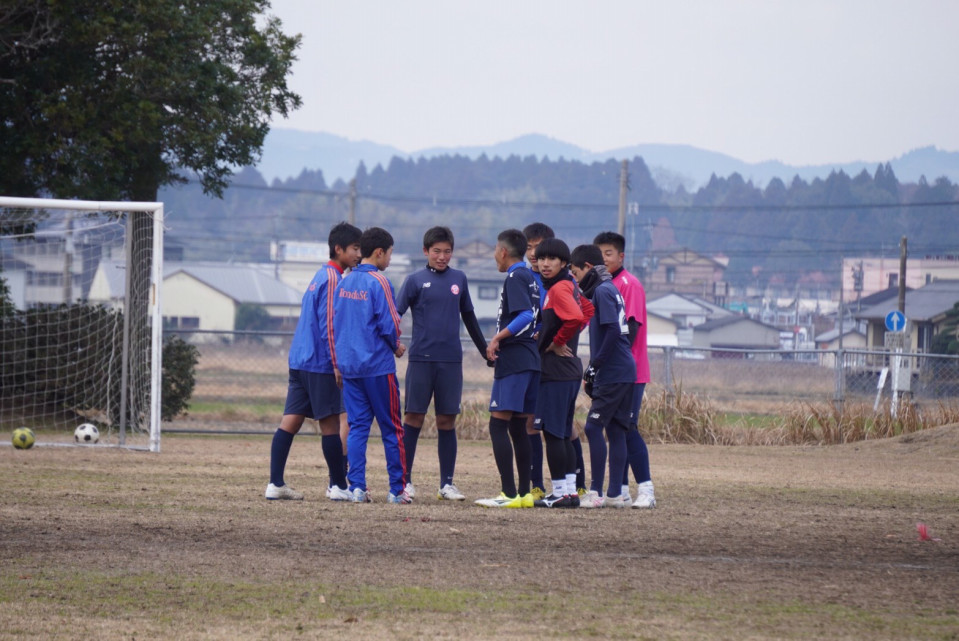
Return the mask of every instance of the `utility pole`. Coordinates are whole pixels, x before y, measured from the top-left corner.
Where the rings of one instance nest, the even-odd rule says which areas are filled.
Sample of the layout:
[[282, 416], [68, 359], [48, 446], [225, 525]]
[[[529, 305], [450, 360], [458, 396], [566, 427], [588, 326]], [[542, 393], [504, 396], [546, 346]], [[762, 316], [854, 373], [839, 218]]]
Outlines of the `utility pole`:
[[843, 341], [845, 317], [844, 306], [844, 260], [841, 256], [840, 263], [840, 271], [841, 275], [840, 280], [839, 305], [839, 325], [838, 348], [841, 355], [843, 348]]
[[349, 183], [350, 188], [349, 195], [349, 216], [348, 221], [351, 225], [355, 225], [356, 217], [356, 197], [357, 199], [356, 181], [355, 176]]
[[627, 204], [628, 178], [628, 160], [623, 160], [621, 165], [620, 182], [619, 202], [617, 231], [621, 236], [625, 236], [625, 220]]
[[905, 295], [906, 291], [905, 287], [906, 275], [907, 249], [907, 237], [903, 236], [900, 242], [900, 263], [899, 270], [898, 293], [898, 310], [905, 315]]

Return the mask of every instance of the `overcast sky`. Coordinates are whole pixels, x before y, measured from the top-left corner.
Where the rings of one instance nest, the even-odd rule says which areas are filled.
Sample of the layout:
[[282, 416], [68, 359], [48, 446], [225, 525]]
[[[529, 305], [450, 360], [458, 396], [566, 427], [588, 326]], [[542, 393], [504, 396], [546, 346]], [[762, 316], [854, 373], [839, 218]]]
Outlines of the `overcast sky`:
[[437, 0], [272, 0], [272, 12], [284, 22], [284, 31], [303, 34], [291, 85], [303, 97], [304, 107], [274, 126], [332, 133], [355, 140], [369, 140], [411, 152], [430, 147], [493, 144], [531, 133], [543, 134], [597, 152], [643, 143], [687, 144], [728, 154], [748, 162], [776, 159], [795, 165], [890, 159], [923, 145], [959, 152], [959, 0], [622, 1], [584, 2], [525, 0], [517, 2]]

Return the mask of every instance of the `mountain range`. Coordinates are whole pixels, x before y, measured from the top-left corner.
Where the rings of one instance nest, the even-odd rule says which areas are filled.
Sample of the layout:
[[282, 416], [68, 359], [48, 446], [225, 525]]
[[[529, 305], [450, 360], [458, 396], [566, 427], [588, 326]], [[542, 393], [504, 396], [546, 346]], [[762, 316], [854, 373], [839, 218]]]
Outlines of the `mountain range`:
[[299, 176], [303, 170], [321, 170], [327, 183], [332, 186], [337, 180], [349, 181], [362, 161], [369, 171], [379, 165], [386, 167], [394, 156], [406, 159], [428, 158], [445, 155], [475, 158], [483, 154], [488, 157], [533, 156], [540, 158], [575, 160], [587, 163], [642, 157], [657, 183], [664, 189], [674, 190], [681, 185], [689, 192], [707, 183], [713, 173], [723, 178], [735, 173], [763, 188], [771, 178], [778, 177], [787, 183], [797, 176], [808, 181], [841, 170], [852, 177], [865, 170], [872, 174], [880, 163], [889, 163], [900, 182], [916, 182], [924, 175], [929, 182], [946, 175], [953, 183], [959, 182], [959, 153], [942, 150], [932, 146], [915, 149], [893, 159], [815, 165], [793, 166], [776, 160], [748, 163], [728, 155], [687, 145], [669, 144], [641, 144], [600, 152], [590, 152], [574, 145], [540, 134], [529, 134], [507, 141], [485, 146], [439, 147], [410, 152], [370, 141], [355, 141], [329, 133], [276, 128], [269, 132], [264, 144], [262, 159], [255, 167], [268, 182]]

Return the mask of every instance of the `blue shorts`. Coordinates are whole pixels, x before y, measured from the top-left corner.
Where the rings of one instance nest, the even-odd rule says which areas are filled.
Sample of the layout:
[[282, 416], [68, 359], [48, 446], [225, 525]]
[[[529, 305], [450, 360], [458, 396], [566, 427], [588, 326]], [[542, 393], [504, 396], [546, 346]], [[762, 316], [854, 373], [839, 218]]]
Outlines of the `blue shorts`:
[[336, 383], [334, 374], [318, 373], [294, 369], [290, 369], [287, 397], [284, 411], [284, 415], [300, 415], [317, 420], [342, 413], [343, 409], [342, 393]]
[[510, 411], [514, 413], [531, 415], [535, 414], [540, 375], [539, 371], [529, 370], [505, 376], [501, 378], [494, 378], [489, 408], [489, 412], [500, 411]]
[[643, 400], [646, 383], [636, 383], [634, 386], [631, 410], [631, 426], [638, 428], [638, 424], [642, 401]]
[[405, 381], [405, 411], [409, 413], [426, 414], [432, 397], [435, 413], [441, 415], [455, 415], [460, 413], [463, 383], [462, 362], [453, 362], [409, 361]]
[[541, 382], [538, 391], [534, 428], [545, 431], [558, 438], [563, 439], [571, 438], [575, 407], [580, 385], [580, 380], [573, 381], [553, 381]]
[[605, 428], [611, 425], [617, 425], [627, 431], [632, 425], [631, 410], [633, 403], [635, 383], [612, 383], [594, 387], [591, 405], [587, 415], [587, 421], [601, 424]]

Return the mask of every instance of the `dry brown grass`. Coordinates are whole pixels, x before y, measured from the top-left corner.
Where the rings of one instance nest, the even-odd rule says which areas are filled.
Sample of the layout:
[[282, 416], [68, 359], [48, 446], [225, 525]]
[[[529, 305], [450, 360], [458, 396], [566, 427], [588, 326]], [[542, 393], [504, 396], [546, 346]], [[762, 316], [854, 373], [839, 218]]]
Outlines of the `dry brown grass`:
[[875, 412], [870, 405], [861, 402], [840, 404], [802, 401], [788, 404], [762, 426], [754, 426], [745, 419], [720, 421], [717, 407], [707, 396], [685, 392], [681, 385], [673, 397], [663, 390], [645, 397], [640, 419], [640, 429], [647, 440], [660, 443], [692, 443], [714, 445], [832, 445], [898, 436], [959, 421], [959, 405], [939, 402], [934, 405], [921, 405], [905, 399], [900, 403], [896, 415], [892, 413], [889, 401], [884, 402]]

